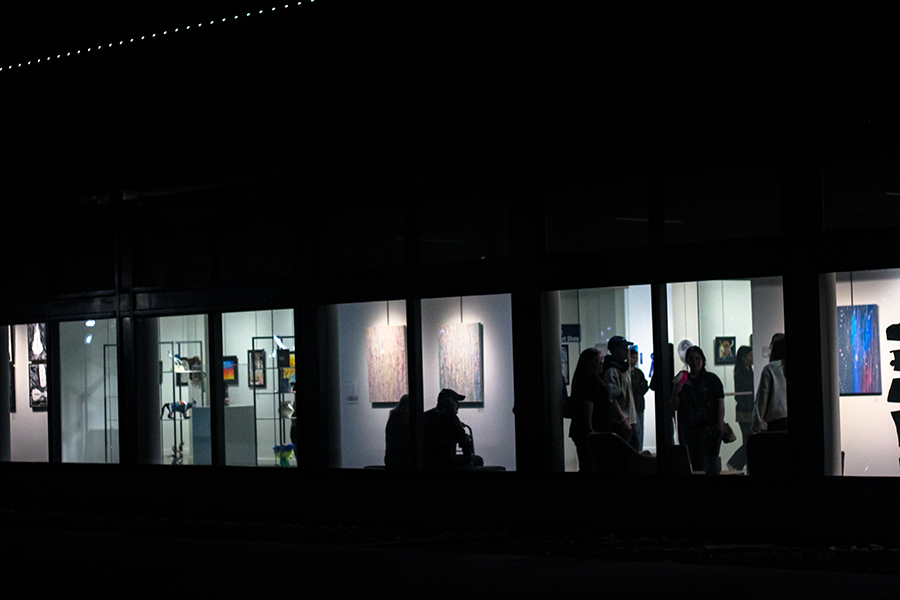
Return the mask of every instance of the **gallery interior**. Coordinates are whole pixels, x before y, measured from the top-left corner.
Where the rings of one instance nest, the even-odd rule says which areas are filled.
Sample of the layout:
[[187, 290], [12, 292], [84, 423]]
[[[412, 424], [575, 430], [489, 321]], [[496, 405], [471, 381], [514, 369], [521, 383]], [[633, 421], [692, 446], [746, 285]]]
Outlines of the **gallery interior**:
[[[746, 119], [698, 109], [688, 97], [666, 104], [698, 118], [689, 124], [662, 114], [642, 125], [633, 97], [604, 100], [622, 119], [598, 114], [570, 81], [532, 105], [518, 101], [554, 70], [503, 54], [486, 24], [464, 48], [445, 49], [466, 21], [461, 15], [386, 45], [370, 23], [388, 24], [404, 4], [319, 3], [305, 13], [204, 27], [150, 48], [101, 49], [99, 56], [0, 72], [15, 90], [10, 100], [24, 116], [9, 132], [21, 149], [10, 165], [8, 193], [53, 215], [31, 227], [8, 226], [8, 245], [27, 250], [27, 260], [8, 260], [0, 313], [0, 336], [10, 367], [0, 377], [11, 393], [0, 404], [0, 477], [19, 491], [8, 505], [93, 504], [127, 480], [147, 491], [134, 507], [163, 507], [173, 486], [212, 514], [241, 496], [263, 503], [290, 495], [303, 510], [378, 521], [427, 519], [427, 508], [447, 498], [470, 500], [459, 523], [566, 522], [559, 507], [595, 511], [598, 494], [632, 498], [646, 528], [672, 526], [670, 513], [709, 500], [708, 527], [773, 495], [784, 498], [783, 524], [809, 531], [816, 520], [874, 493], [890, 498], [900, 490], [900, 443], [891, 361], [900, 343], [886, 333], [899, 320], [900, 268], [893, 243], [900, 228], [899, 190], [888, 124], [877, 130], [847, 120], [822, 133], [817, 123], [787, 119], [785, 106], [764, 105]], [[684, 368], [683, 341], [702, 348], [725, 390], [726, 421], [737, 430], [733, 358], [716, 354], [721, 347], [751, 346], [756, 390], [775, 333], [787, 335], [790, 428], [777, 475], [679, 473], [666, 423], [674, 375]], [[656, 382], [646, 397], [643, 448], [655, 459], [650, 473], [581, 474], [562, 408], [581, 351], [605, 346], [613, 335], [623, 335], [638, 351], [638, 368]], [[466, 395], [458, 410], [486, 467], [458, 473], [423, 470], [422, 416], [445, 387]], [[384, 470], [385, 425], [403, 394], [410, 396], [411, 470]], [[49, 93], [76, 81], [99, 92], [90, 99], [71, 94], [58, 106]], [[62, 483], [84, 492], [61, 501], [52, 489]], [[542, 24], [536, 16], [513, 38], [521, 43]], [[876, 531], [887, 507], [860, 518]], [[409, 44], [427, 49], [433, 60], [425, 67]], [[742, 443], [721, 445], [724, 466]], [[560, 78], [577, 73], [586, 60], [564, 66]], [[238, 27], [250, 45], [232, 43]]]

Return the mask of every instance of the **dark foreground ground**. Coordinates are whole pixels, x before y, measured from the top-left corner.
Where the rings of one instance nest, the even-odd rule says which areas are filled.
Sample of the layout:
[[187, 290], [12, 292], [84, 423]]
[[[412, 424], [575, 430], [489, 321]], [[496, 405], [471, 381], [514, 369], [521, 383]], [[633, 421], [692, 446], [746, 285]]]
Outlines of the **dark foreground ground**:
[[565, 532], [529, 533], [525, 531], [470, 533], [432, 529], [366, 528], [309, 522], [284, 523], [214, 520], [175, 514], [166, 518], [116, 514], [5, 510], [0, 513], [4, 565], [18, 577], [36, 578], [47, 591], [86, 585], [100, 577], [114, 588], [121, 585], [159, 592], [184, 590], [226, 592], [253, 588], [279, 594], [314, 590], [323, 593], [374, 592], [380, 589], [403, 593], [478, 596], [488, 593], [534, 593], [576, 597], [604, 589], [643, 597], [689, 589], [692, 597], [848, 597], [895, 597], [900, 583], [900, 548], [877, 545], [784, 545], [752, 543], [707, 543], [699, 539], [640, 538]]

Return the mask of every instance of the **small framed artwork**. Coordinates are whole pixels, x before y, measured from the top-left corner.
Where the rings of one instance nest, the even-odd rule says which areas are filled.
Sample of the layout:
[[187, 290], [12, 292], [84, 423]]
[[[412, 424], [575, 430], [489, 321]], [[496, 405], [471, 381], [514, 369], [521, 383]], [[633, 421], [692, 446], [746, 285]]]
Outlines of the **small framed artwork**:
[[714, 365], [731, 365], [735, 363], [736, 340], [735, 336], [715, 337], [714, 356]]
[[48, 411], [47, 377], [46, 370], [47, 364], [33, 364], [29, 365], [29, 389], [30, 395], [29, 404], [33, 411]]
[[263, 388], [266, 386], [266, 354], [265, 350], [248, 350], [248, 386]]
[[231, 386], [238, 385], [238, 360], [236, 356], [223, 356], [223, 379], [225, 380], [226, 384]]

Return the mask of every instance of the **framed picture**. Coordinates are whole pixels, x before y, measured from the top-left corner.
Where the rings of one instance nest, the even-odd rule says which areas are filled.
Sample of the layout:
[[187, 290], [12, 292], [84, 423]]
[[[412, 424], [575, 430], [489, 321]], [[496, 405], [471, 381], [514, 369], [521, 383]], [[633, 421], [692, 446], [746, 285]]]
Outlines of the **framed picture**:
[[880, 364], [880, 337], [881, 331], [879, 327], [878, 305], [863, 305], [837, 306], [837, 331], [839, 382], [840, 395], [881, 395], [882, 391]]
[[[368, 378], [368, 396], [371, 404], [397, 403], [408, 390], [406, 345], [407, 339], [407, 326], [375, 326], [367, 328], [366, 333], [367, 372]], [[358, 391], [347, 394], [348, 398], [354, 397], [358, 400]]]
[[263, 388], [266, 386], [266, 354], [265, 350], [248, 350], [248, 386]]
[[46, 364], [33, 364], [29, 366], [29, 390], [30, 396], [29, 403], [33, 411], [46, 411], [48, 407], [47, 382]]
[[30, 363], [47, 363], [46, 333], [46, 323], [34, 323], [27, 326], [28, 340], [28, 354]]
[[238, 360], [236, 356], [223, 356], [223, 378], [227, 385], [238, 385]]
[[441, 389], [451, 389], [467, 397], [461, 404], [484, 404], [484, 382], [483, 325], [479, 323], [460, 324], [455, 322], [441, 325], [438, 338], [439, 345], [438, 352], [439, 380]]
[[714, 356], [714, 365], [731, 365], [735, 363], [736, 347], [736, 336], [715, 337]]

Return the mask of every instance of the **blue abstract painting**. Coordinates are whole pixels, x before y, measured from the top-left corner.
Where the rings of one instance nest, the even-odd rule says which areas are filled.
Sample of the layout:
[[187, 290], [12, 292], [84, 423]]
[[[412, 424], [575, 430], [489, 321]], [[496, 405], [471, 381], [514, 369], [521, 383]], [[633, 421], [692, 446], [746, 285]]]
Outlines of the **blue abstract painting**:
[[882, 394], [878, 313], [878, 305], [837, 306], [837, 330], [840, 395], [878, 395]]

